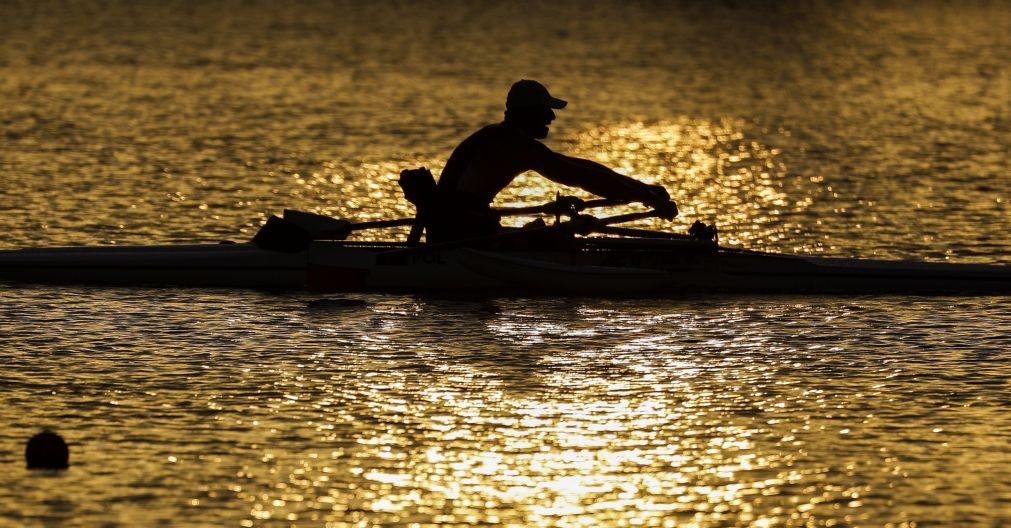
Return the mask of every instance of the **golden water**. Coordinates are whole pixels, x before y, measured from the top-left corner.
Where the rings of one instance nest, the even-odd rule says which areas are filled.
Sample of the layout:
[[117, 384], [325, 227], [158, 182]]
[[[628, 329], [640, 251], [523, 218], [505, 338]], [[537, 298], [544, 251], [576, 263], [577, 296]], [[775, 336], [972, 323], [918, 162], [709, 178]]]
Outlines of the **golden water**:
[[[649, 300], [457, 298], [363, 295], [366, 306], [320, 311], [307, 306], [313, 295], [226, 291], [0, 287], [0, 526], [368, 526], [372, 525], [655, 526], [998, 526], [1011, 523], [1010, 304], [1007, 298], [780, 297]], [[668, 228], [680, 231], [697, 218], [720, 225], [723, 244], [793, 253], [1011, 263], [1008, 152], [1011, 141], [1011, 10], [1003, 3], [790, 4], [569, 2], [169, 2], [158, 5], [84, 2], [0, 2], [0, 247], [247, 240], [267, 216], [290, 206], [358, 220], [410, 216], [395, 181], [401, 169], [425, 164], [438, 173], [455, 144], [479, 126], [500, 119], [504, 92], [516, 78], [538, 78], [570, 103], [552, 126], [548, 146], [669, 188], [683, 212]], [[22, 443], [41, 427], [54, 427], [71, 442], [72, 469], [60, 475], [24, 470]], [[561, 188], [528, 173], [499, 197], [502, 205], [540, 203]]]

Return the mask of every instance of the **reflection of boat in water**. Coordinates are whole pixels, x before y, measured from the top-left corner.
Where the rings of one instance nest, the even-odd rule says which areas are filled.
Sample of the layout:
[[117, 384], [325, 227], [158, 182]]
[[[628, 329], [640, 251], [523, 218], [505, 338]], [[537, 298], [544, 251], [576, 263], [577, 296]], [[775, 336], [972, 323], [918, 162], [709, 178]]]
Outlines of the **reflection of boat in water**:
[[513, 250], [431, 246], [373, 242], [314, 241], [305, 250], [289, 253], [265, 250], [250, 244], [218, 244], [154, 246], [41, 248], [0, 251], [0, 282], [26, 282], [288, 289], [327, 291], [383, 291], [509, 294], [676, 295], [699, 292], [758, 293], [832, 293], [855, 294], [898, 293], [1011, 294], [1011, 266], [995, 264], [958, 264], [794, 256], [720, 248], [713, 242], [694, 240], [666, 240], [620, 237], [584, 237], [565, 250]]

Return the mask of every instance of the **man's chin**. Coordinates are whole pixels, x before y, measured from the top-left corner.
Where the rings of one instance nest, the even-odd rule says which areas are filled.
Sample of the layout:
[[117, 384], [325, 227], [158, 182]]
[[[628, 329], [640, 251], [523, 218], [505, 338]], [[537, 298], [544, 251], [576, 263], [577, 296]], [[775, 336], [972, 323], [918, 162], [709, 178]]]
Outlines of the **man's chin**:
[[535, 133], [534, 137], [537, 139], [543, 139], [547, 137], [549, 132], [549, 128], [545, 126], [540, 129]]

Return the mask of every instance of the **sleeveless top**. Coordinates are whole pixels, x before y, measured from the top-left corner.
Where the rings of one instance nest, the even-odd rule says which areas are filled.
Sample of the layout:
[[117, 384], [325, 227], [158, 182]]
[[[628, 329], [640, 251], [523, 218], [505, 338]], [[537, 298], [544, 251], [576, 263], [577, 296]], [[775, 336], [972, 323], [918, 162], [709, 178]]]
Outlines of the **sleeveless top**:
[[546, 146], [503, 122], [482, 128], [463, 141], [452, 153], [438, 181], [436, 213], [430, 221], [428, 229], [428, 241], [435, 242], [492, 235], [500, 229], [498, 216], [491, 210], [490, 205], [496, 195], [520, 174], [533, 168], [552, 151]]

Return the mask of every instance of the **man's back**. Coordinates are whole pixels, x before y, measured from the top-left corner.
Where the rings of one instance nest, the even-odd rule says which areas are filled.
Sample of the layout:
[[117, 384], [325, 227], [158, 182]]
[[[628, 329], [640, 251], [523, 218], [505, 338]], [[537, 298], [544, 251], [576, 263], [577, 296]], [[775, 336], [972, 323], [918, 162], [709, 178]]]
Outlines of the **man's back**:
[[504, 123], [485, 126], [467, 138], [454, 150], [441, 175], [438, 183], [439, 195], [454, 199], [460, 197], [473, 204], [487, 206], [501, 190], [520, 174], [535, 167], [539, 159], [551, 153], [546, 146]]

